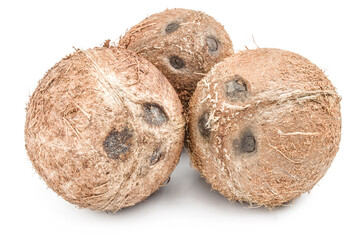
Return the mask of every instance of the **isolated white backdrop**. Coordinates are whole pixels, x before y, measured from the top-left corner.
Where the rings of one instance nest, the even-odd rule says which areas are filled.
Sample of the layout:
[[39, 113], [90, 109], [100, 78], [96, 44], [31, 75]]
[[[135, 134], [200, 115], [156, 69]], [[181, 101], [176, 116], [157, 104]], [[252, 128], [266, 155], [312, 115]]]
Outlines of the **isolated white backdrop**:
[[[76, 238], [99, 239], [183, 239], [187, 238], [232, 239], [309, 239], [324, 238], [362, 239], [361, 228], [362, 177], [361, 136], [361, 80], [362, 56], [361, 8], [358, 1], [225, 1], [198, 1], [194, 0], [164, 1], [121, 1], [33, 1], [0, 1], [0, 99], [0, 137], [1, 155], [0, 164], [1, 210], [0, 239], [71, 239]], [[73, 52], [73, 47], [85, 49], [101, 45], [105, 39], [116, 39], [128, 29], [149, 15], [173, 7], [180, 7], [201, 10], [214, 17], [225, 26], [237, 50], [256, 48], [253, 38], [259, 47], [283, 48], [305, 56], [325, 71], [342, 97], [342, 140], [339, 153], [327, 174], [309, 194], [304, 194], [290, 206], [271, 211], [263, 208], [251, 209], [238, 203], [231, 203], [209, 187], [189, 165], [187, 153], [183, 153], [180, 163], [172, 175], [171, 182], [144, 202], [115, 214], [100, 213], [75, 207], [56, 195], [36, 173], [26, 155], [23, 135], [26, 102], [45, 72], [64, 56]]]

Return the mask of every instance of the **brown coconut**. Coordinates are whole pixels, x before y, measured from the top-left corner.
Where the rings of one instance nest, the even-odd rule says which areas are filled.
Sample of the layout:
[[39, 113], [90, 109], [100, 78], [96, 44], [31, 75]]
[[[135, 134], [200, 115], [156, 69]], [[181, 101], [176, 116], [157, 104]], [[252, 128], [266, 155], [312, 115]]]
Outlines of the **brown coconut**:
[[194, 166], [211, 185], [215, 189], [232, 201], [248, 202], [254, 205], [270, 207], [278, 206], [288, 202], [311, 189], [325, 174], [338, 150], [341, 132], [340, 98], [331, 83], [319, 68], [306, 59], [294, 53], [276, 49], [258, 49], [240, 52], [218, 64], [200, 81], [190, 102], [189, 121], [191, 159]]
[[57, 63], [42, 79], [30, 99], [27, 109], [25, 132], [26, 148], [34, 167], [50, 188], [68, 201], [81, 207], [104, 211], [116, 211], [142, 201], [158, 189], [166, 181], [178, 162], [183, 145], [184, 131], [184, 121], [181, 104], [175, 91], [159, 70], [146, 60], [127, 50], [114, 48], [96, 48], [83, 51], [79, 50]]
[[173, 9], [152, 15], [130, 29], [118, 43], [128, 49], [133, 50], [153, 63], [157, 68], [161, 70], [176, 90], [185, 108], [192, 94], [196, 87], [197, 82], [217, 63], [223, 59], [233, 54], [232, 42], [222, 25], [213, 18], [202, 12], [184, 9]]

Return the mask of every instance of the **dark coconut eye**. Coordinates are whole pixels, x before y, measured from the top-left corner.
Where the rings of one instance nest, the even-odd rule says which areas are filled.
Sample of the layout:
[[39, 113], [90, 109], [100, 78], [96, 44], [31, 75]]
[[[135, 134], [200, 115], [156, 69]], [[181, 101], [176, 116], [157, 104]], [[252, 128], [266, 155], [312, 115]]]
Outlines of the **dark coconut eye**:
[[103, 143], [103, 147], [105, 151], [107, 154], [108, 158], [114, 159], [118, 159], [122, 153], [123, 154], [124, 154], [129, 150], [130, 146], [130, 139], [131, 139], [133, 135], [132, 130], [126, 127], [121, 132], [114, 130], [111, 131], [106, 138]]
[[159, 126], [168, 121], [168, 118], [162, 106], [159, 105], [155, 103], [147, 103], [143, 105], [143, 119], [149, 124], [155, 126]]
[[218, 50], [218, 42], [215, 37], [211, 36], [208, 36], [206, 39], [207, 45], [209, 49], [210, 52], [214, 52]]
[[165, 31], [168, 35], [169, 34], [177, 30], [180, 26], [180, 24], [178, 23], [171, 23], [167, 25], [165, 29]]
[[247, 135], [243, 136], [243, 137], [241, 141], [242, 142], [241, 146], [242, 148], [242, 152], [250, 153], [254, 151], [255, 150], [255, 146], [256, 142], [254, 136], [252, 135]]
[[242, 153], [251, 153], [255, 151], [256, 151], [256, 140], [253, 133], [249, 130], [248, 130], [244, 132], [239, 139], [234, 140], [234, 147], [237, 152]]
[[185, 65], [183, 60], [177, 56], [173, 56], [169, 58], [169, 61], [172, 67], [176, 69], [180, 69], [184, 67]]
[[206, 139], [208, 139], [210, 137], [210, 133], [211, 129], [210, 126], [207, 126], [207, 123], [209, 119], [209, 114], [208, 112], [204, 112], [200, 117], [198, 121], [198, 126], [200, 134]]
[[229, 99], [235, 101], [239, 100], [244, 101], [247, 97], [247, 86], [243, 78], [239, 76], [235, 76], [232, 80], [227, 82], [225, 86], [226, 86], [226, 94]]

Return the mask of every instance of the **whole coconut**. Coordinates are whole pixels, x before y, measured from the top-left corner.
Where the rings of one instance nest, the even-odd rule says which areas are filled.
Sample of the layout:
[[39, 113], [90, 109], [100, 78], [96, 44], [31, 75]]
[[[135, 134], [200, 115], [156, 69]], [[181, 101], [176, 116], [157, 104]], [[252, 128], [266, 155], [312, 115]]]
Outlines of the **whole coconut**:
[[184, 9], [173, 9], [152, 15], [130, 29], [120, 41], [119, 44], [136, 52], [147, 59], [154, 64], [157, 68], [161, 70], [176, 90], [185, 108], [191, 96], [196, 87], [197, 82], [217, 63], [223, 59], [233, 54], [232, 42], [221, 24], [211, 17], [202, 12]]
[[232, 201], [248, 202], [260, 206], [274, 207], [287, 202], [310, 190], [325, 174], [338, 150], [341, 133], [340, 99], [331, 83], [319, 68], [306, 59], [294, 53], [276, 49], [259, 49], [240, 52], [218, 64], [200, 81], [190, 102], [189, 116], [191, 157], [193, 165], [211, 185], [215, 189]]
[[26, 148], [34, 167], [50, 188], [68, 201], [83, 207], [103, 211], [116, 211], [142, 201], [155, 191], [166, 181], [178, 162], [183, 145], [184, 131], [184, 121], [181, 104], [175, 91], [161, 72], [146, 60], [124, 49], [110, 48], [96, 48], [84, 51], [78, 50], [55, 65], [42, 79], [30, 99], [27, 109], [25, 132]]

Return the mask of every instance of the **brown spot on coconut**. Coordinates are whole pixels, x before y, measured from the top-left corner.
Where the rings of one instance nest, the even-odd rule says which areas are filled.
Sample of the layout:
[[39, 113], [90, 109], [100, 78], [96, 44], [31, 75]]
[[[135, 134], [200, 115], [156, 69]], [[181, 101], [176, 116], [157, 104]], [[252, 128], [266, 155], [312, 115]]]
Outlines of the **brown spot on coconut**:
[[319, 68], [306, 59], [294, 53], [276, 49], [259, 49], [240, 52], [218, 64], [199, 82], [190, 102], [189, 116], [190, 146], [192, 164], [211, 185], [215, 189], [232, 201], [248, 202], [259, 206], [274, 207], [288, 202], [311, 189], [325, 174], [338, 150], [341, 132], [340, 98], [331, 83]]
[[120, 41], [119, 44], [127, 48], [136, 52], [147, 59], [154, 64], [157, 68], [161, 70], [176, 90], [186, 110], [189, 100], [196, 87], [197, 82], [217, 63], [223, 59], [233, 54], [232, 42], [221, 24], [211, 17], [202, 12], [184, 9], [173, 9], [152, 15], [130, 29]]
[[127, 50], [112, 48], [97, 48], [84, 51], [79, 50], [57, 63], [42, 79], [30, 99], [27, 109], [25, 132], [26, 146], [29, 157], [38, 173], [54, 191], [68, 201], [83, 207], [103, 211], [116, 211], [142, 201], [164, 184], [177, 164], [183, 145], [185, 123], [182, 112], [182, 106], [175, 91], [159, 70], [146, 60]]

